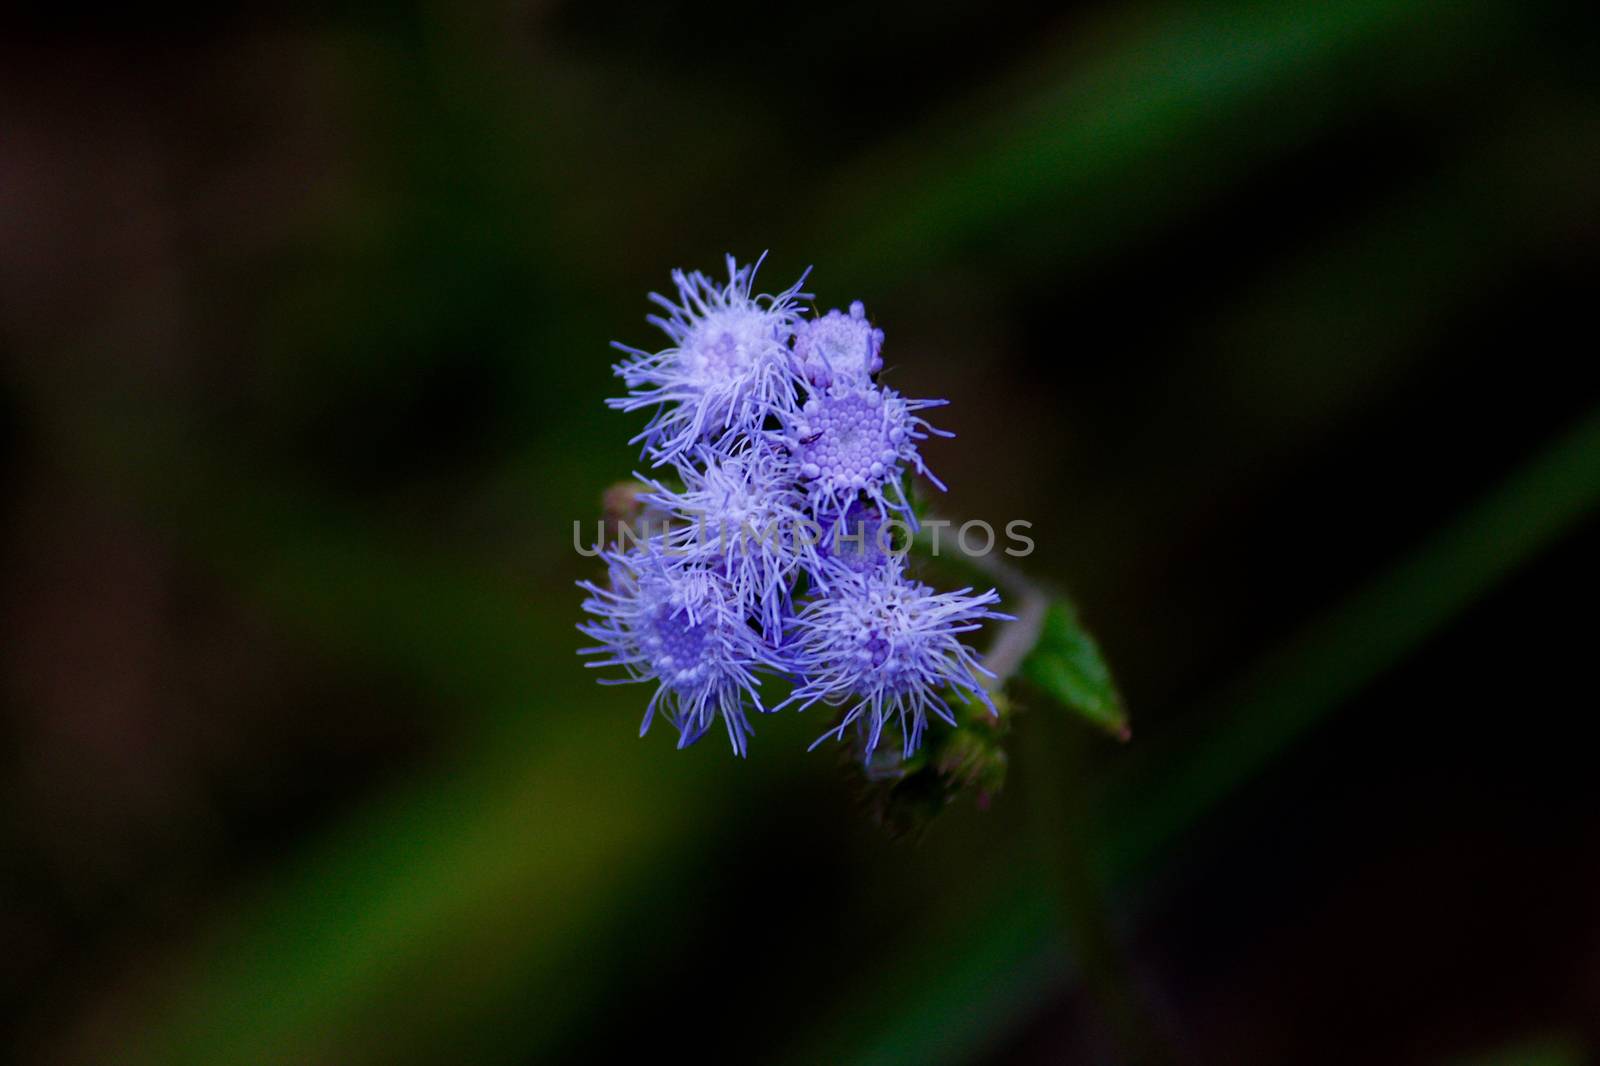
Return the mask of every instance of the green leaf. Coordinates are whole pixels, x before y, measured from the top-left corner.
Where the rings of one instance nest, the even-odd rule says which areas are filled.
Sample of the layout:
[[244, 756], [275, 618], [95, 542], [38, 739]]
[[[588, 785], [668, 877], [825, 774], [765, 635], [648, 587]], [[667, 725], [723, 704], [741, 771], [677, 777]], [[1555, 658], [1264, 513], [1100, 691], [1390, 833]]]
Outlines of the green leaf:
[[1127, 740], [1131, 735], [1125, 708], [1096, 642], [1082, 626], [1073, 607], [1065, 601], [1056, 600], [1048, 608], [1037, 644], [1022, 664], [1022, 674], [1061, 703], [1121, 740]]

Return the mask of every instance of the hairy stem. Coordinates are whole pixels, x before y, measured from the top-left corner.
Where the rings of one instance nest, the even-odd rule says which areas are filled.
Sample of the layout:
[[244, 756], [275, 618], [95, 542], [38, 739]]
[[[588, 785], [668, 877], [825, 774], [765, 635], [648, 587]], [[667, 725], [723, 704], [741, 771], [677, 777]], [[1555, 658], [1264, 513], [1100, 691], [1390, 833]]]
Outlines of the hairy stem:
[[1050, 602], [1050, 596], [1043, 587], [1014, 566], [991, 553], [975, 553], [967, 551], [961, 546], [959, 538], [949, 538], [936, 544], [924, 530], [916, 536], [913, 544], [935, 558], [955, 560], [965, 569], [991, 581], [1006, 594], [1011, 602], [1005, 605], [1013, 617], [1001, 625], [983, 660], [985, 666], [994, 676], [984, 678], [985, 688], [998, 693], [1015, 673], [1038, 642]]

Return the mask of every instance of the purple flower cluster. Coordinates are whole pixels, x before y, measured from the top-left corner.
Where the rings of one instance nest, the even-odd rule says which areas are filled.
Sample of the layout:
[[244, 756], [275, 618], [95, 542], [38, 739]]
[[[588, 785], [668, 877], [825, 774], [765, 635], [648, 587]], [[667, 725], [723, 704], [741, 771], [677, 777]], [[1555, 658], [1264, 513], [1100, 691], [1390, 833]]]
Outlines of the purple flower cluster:
[[679, 748], [698, 740], [721, 718], [736, 754], [744, 755], [751, 730], [746, 707], [767, 711], [758, 694], [762, 674], [788, 677], [793, 693], [771, 710], [822, 702], [842, 708], [837, 725], [817, 741], [853, 730], [869, 759], [886, 729], [898, 732], [904, 757], [916, 751], [931, 716], [956, 724], [945, 694], [995, 707], [977, 675], [987, 673], [960, 637], [999, 615], [996, 592], [938, 592], [909, 575], [901, 537], [917, 527], [903, 482], [915, 472], [943, 487], [925, 466], [917, 445], [938, 432], [920, 414], [943, 400], [909, 400], [879, 382], [884, 334], [868, 321], [863, 303], [805, 318], [804, 278], [776, 296], [754, 293], [756, 264], [739, 267], [730, 255], [726, 283], [695, 273], [673, 272], [676, 300], [651, 294], [664, 313], [649, 318], [671, 341], [656, 353], [617, 345], [626, 357], [614, 367], [628, 395], [607, 401], [615, 410], [651, 412], [648, 424], [634, 440], [655, 468], [671, 470], [675, 484], [644, 476], [638, 502], [663, 520], [657, 529], [618, 542], [601, 553], [610, 571], [607, 583], [581, 582], [590, 619], [578, 627], [597, 644], [580, 650], [594, 666], [620, 666], [628, 675], [611, 683], [656, 682], [640, 731], [646, 732], [659, 709], [679, 735]]

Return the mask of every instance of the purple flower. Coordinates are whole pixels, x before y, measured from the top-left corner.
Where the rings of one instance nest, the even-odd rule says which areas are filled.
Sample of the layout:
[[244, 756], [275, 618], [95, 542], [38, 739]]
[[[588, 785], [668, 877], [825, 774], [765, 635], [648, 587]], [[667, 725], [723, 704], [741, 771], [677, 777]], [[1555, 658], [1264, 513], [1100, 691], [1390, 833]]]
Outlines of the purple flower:
[[813, 390], [799, 412], [785, 416], [787, 442], [806, 487], [814, 510], [840, 512], [862, 493], [882, 510], [900, 512], [915, 529], [915, 519], [901, 483], [901, 471], [908, 465], [944, 491], [945, 485], [926, 468], [916, 444], [931, 435], [953, 436], [936, 429], [915, 412], [945, 404], [945, 400], [906, 400], [893, 390], [874, 385], [839, 382], [825, 389]]
[[796, 326], [793, 349], [803, 375], [812, 386], [825, 388], [835, 383], [865, 384], [884, 367], [880, 353], [884, 338], [883, 330], [873, 327], [866, 318], [863, 302], [855, 301], [850, 306], [848, 316], [836, 309], [816, 319], [802, 321]]
[[985, 671], [959, 637], [997, 614], [995, 591], [939, 593], [905, 575], [905, 537], [917, 527], [904, 484], [908, 473], [922, 474], [944, 490], [925, 465], [917, 445], [938, 431], [920, 414], [944, 400], [909, 400], [873, 380], [883, 367], [884, 333], [869, 321], [861, 301], [810, 319], [801, 317], [803, 279], [777, 295], [754, 295], [755, 264], [741, 267], [729, 256], [727, 282], [674, 270], [675, 300], [651, 294], [664, 313], [649, 318], [672, 342], [657, 353], [616, 345], [628, 356], [614, 367], [629, 391], [606, 402], [614, 409], [652, 411], [646, 428], [632, 440], [656, 467], [671, 466], [676, 480], [646, 478], [626, 501], [626, 513], [652, 515], [650, 529], [619, 527], [617, 547], [602, 552], [610, 571], [608, 584], [582, 583], [589, 620], [578, 627], [598, 643], [580, 653], [599, 657], [588, 665], [621, 667], [627, 676], [609, 683], [656, 682], [640, 731], [646, 733], [659, 706], [678, 733], [680, 748], [702, 737], [720, 715], [736, 753], [744, 755], [751, 730], [746, 705], [760, 709], [758, 672], [789, 674], [796, 687], [783, 705], [848, 704], [833, 736], [855, 727], [869, 763], [886, 727], [896, 725], [907, 757], [918, 747], [930, 717], [955, 723], [944, 693], [994, 706], [976, 676]]
[[752, 443], [737, 455], [720, 457], [703, 450], [693, 455], [698, 464], [678, 467], [683, 489], [669, 489], [657, 481], [645, 479], [651, 488], [639, 499], [666, 512], [671, 525], [661, 538], [665, 552], [718, 575], [726, 582], [738, 609], [753, 616], [769, 639], [777, 640], [790, 605], [790, 592], [800, 573], [815, 571], [819, 564], [818, 547], [821, 532], [805, 510], [806, 499], [791, 460], [780, 450]]
[[[876, 505], [857, 497], [841, 512], [823, 515], [819, 522], [823, 534], [816, 548], [822, 565], [817, 574], [825, 588], [828, 573], [838, 568], [857, 575], [873, 573], [888, 565], [892, 559], [904, 555], [909, 546], [897, 539], [893, 521]], [[901, 523], [903, 532], [910, 532], [909, 524]]]
[[655, 409], [646, 429], [633, 439], [656, 464], [681, 460], [697, 445], [756, 436], [769, 418], [794, 409], [800, 377], [789, 344], [799, 321], [797, 304], [810, 297], [799, 291], [805, 277], [777, 295], [752, 295], [757, 264], [739, 267], [731, 255], [727, 257], [728, 281], [720, 285], [701, 273], [672, 272], [677, 302], [655, 293], [650, 296], [666, 313], [647, 317], [668, 335], [672, 345], [653, 353], [617, 344], [613, 345], [629, 356], [613, 368], [628, 386], [628, 396], [607, 400], [610, 407], [625, 411]]
[[657, 685], [644, 714], [639, 735], [647, 733], [658, 706], [679, 734], [679, 749], [695, 742], [721, 717], [736, 755], [745, 756], [747, 737], [753, 732], [745, 713], [746, 698], [761, 711], [756, 670], [779, 668], [770, 650], [750, 626], [724, 578], [710, 571], [686, 565], [673, 566], [654, 545], [624, 553], [612, 551], [605, 554], [610, 570], [609, 588], [583, 581], [578, 584], [590, 594], [581, 606], [596, 618], [577, 627], [599, 645], [581, 649], [579, 654], [604, 656], [586, 664], [592, 667], [622, 666], [628, 677], [601, 681], [612, 684], [655, 681]]
[[1000, 600], [995, 590], [974, 594], [970, 588], [943, 594], [909, 578], [899, 560], [878, 571], [833, 583], [826, 594], [806, 603], [792, 621], [788, 650], [789, 665], [801, 678], [786, 704], [797, 703], [802, 710], [819, 701], [848, 707], [838, 724], [811, 746], [854, 727], [863, 740], [863, 757], [870, 758], [887, 726], [896, 725], [902, 738], [902, 753], [907, 758], [917, 749], [930, 714], [953, 726], [957, 723], [942, 693], [948, 688], [965, 702], [975, 697], [994, 712], [994, 704], [975, 674], [988, 674], [959, 636], [979, 628], [983, 620], [1010, 617], [988, 609]]

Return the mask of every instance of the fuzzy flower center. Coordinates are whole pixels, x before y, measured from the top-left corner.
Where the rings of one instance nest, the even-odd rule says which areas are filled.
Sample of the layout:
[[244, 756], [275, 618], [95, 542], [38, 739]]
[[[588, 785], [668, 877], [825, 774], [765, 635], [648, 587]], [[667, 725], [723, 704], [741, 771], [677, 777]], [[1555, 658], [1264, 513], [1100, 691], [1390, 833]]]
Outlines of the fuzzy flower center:
[[875, 669], [883, 667], [890, 654], [891, 646], [890, 642], [880, 631], [874, 630], [863, 631], [863, 642], [858, 657], [864, 668]]
[[736, 382], [760, 360], [768, 356], [777, 343], [777, 330], [772, 315], [756, 309], [731, 309], [712, 313], [697, 325], [682, 347], [689, 355], [693, 377], [702, 388], [717, 388]]
[[908, 692], [925, 683], [925, 675], [919, 664], [919, 654], [923, 641], [898, 613], [893, 604], [885, 604], [875, 615], [859, 619], [860, 629], [857, 638], [856, 663], [863, 687], [874, 687], [893, 692]]
[[884, 335], [867, 321], [863, 304], [858, 301], [851, 305], [848, 315], [835, 310], [822, 317], [803, 323], [797, 332], [794, 351], [808, 380], [815, 386], [826, 387], [837, 382], [862, 382], [883, 368], [879, 353]]
[[855, 573], [866, 574], [877, 570], [898, 548], [881, 512], [874, 506], [855, 500], [838, 516], [825, 521], [819, 549], [823, 557], [837, 560]]
[[706, 650], [710, 640], [711, 623], [704, 621], [693, 625], [683, 612], [675, 612], [670, 605], [663, 605], [656, 612], [650, 623], [650, 635], [652, 639], [652, 664], [658, 677], [677, 688], [693, 687], [701, 679], [706, 669]]
[[897, 447], [906, 434], [901, 420], [886, 410], [881, 393], [872, 388], [839, 393], [830, 393], [807, 400], [795, 436], [795, 453], [803, 478], [821, 481], [834, 490], [858, 489], [881, 480], [897, 463]]

